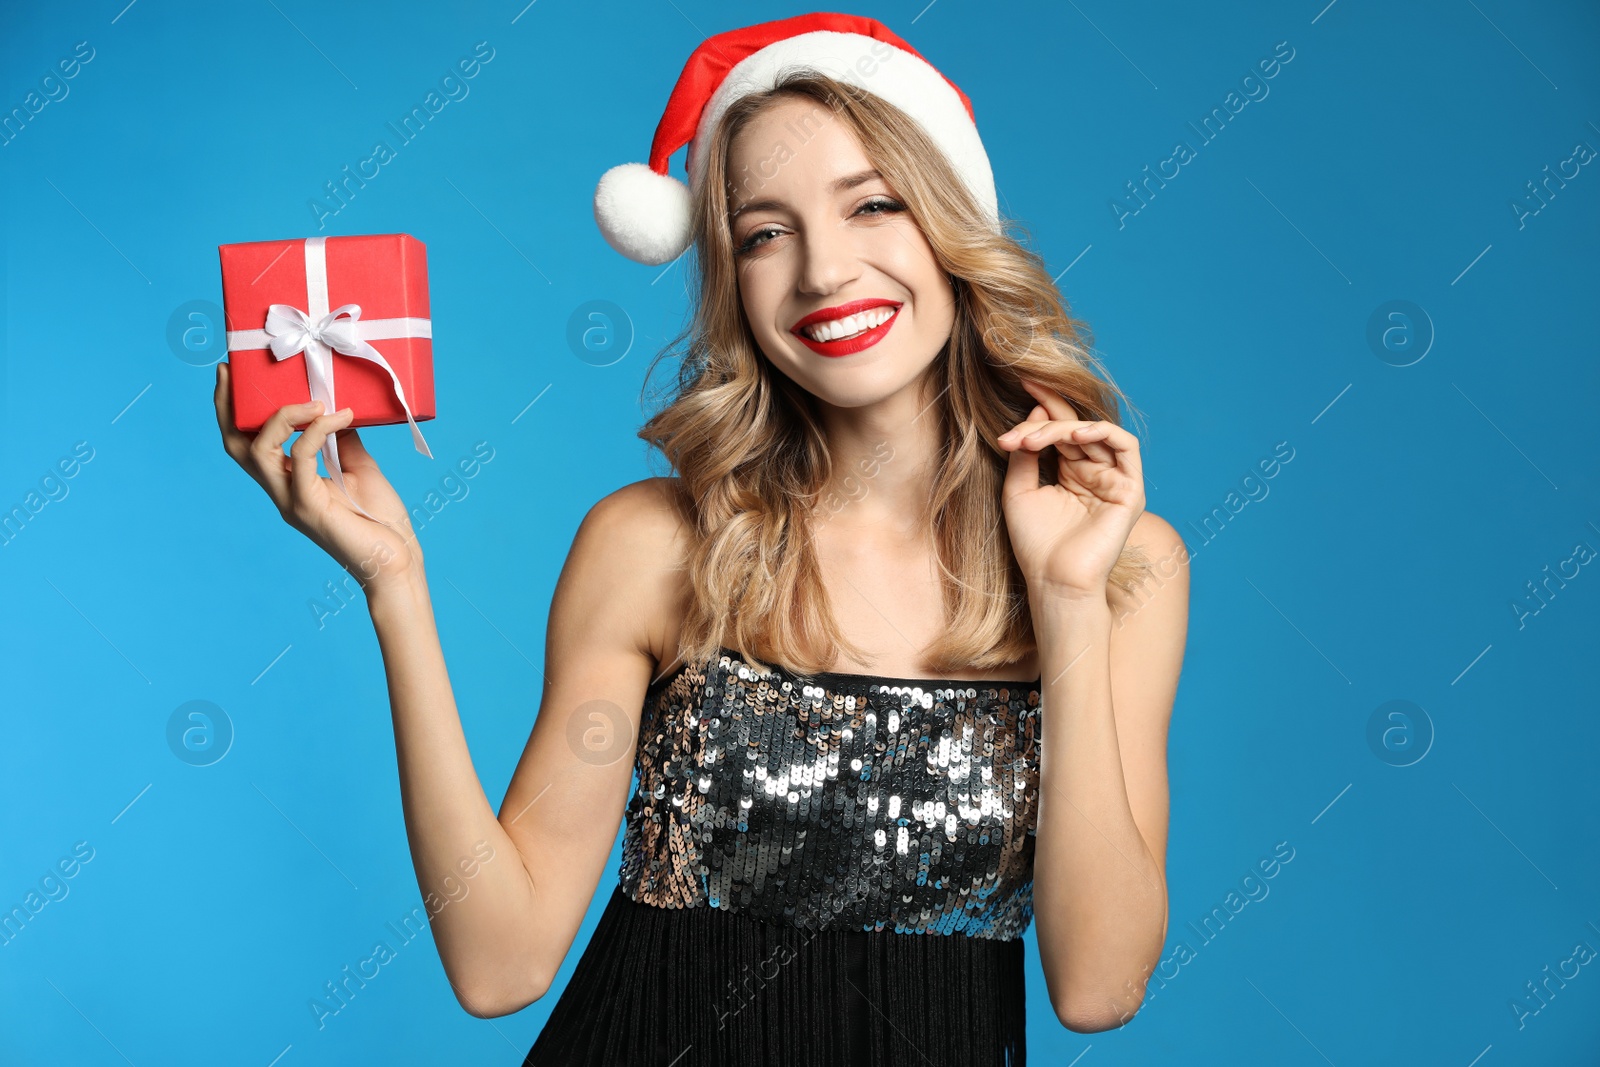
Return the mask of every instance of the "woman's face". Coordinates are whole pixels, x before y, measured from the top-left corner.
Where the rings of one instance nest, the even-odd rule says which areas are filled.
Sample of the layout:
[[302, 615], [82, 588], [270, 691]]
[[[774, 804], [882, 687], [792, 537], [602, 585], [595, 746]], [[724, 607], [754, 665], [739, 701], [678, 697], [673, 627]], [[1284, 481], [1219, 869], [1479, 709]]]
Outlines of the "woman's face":
[[923, 234], [891, 187], [881, 177], [864, 177], [874, 169], [849, 126], [815, 101], [787, 98], [750, 121], [730, 144], [728, 171], [731, 230], [742, 304], [760, 349], [779, 370], [821, 400], [843, 408], [876, 403], [918, 381], [948, 340], [955, 320], [954, 289]]

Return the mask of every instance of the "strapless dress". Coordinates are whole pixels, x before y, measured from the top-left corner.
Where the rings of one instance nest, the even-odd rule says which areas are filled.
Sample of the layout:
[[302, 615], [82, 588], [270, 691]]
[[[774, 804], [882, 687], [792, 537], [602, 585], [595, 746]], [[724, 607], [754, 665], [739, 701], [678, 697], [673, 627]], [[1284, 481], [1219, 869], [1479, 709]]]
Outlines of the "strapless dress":
[[1041, 711], [1040, 682], [979, 682], [755, 669], [725, 647], [707, 661], [683, 666], [649, 686], [641, 714], [617, 885], [523, 1067], [754, 1065], [781, 1067], [1017, 1067], [1025, 1064], [1024, 933], [1031, 922]]

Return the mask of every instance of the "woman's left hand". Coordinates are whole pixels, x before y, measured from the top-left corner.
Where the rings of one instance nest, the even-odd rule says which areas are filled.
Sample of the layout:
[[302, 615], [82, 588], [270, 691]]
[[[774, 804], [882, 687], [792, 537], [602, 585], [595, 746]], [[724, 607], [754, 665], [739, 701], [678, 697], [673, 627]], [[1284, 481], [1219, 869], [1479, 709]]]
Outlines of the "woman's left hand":
[[[1138, 440], [1126, 430], [1108, 421], [1082, 421], [1066, 398], [1024, 378], [1023, 387], [1040, 402], [1026, 420], [998, 438], [998, 445], [1010, 453], [1001, 500], [1010, 540], [1033, 600], [1043, 595], [1104, 602], [1108, 577], [1146, 503]], [[1054, 444], [1059, 454], [1056, 484], [1039, 484], [1039, 451]]]

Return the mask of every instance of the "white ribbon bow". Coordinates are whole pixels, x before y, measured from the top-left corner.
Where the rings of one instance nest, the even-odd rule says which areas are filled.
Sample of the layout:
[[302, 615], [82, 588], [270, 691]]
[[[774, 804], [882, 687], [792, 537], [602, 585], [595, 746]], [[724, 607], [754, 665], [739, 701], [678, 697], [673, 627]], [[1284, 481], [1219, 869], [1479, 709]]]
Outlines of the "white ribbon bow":
[[[416, 450], [433, 459], [415, 420], [397, 373], [381, 354], [367, 342], [371, 340], [431, 336], [431, 320], [419, 318], [397, 318], [360, 321], [361, 307], [352, 303], [328, 311], [325, 238], [309, 238], [304, 241], [309, 312], [286, 304], [270, 304], [264, 330], [228, 331], [228, 351], [269, 349], [278, 362], [304, 352], [311, 398], [322, 402], [324, 415], [336, 412], [332, 352], [374, 362], [387, 372], [410, 425]], [[332, 479], [358, 513], [383, 523], [360, 506], [346, 490], [338, 454], [336, 433], [329, 433], [320, 451]]]

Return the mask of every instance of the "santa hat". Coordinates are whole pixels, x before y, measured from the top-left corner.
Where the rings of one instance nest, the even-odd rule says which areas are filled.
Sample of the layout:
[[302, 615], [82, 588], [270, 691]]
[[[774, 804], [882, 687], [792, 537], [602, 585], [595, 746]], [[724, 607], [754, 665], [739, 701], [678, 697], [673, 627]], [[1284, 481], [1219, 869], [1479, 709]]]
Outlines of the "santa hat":
[[691, 243], [691, 189], [668, 173], [668, 161], [676, 149], [688, 143], [687, 166], [691, 185], [697, 190], [704, 179], [706, 143], [726, 110], [739, 97], [773, 88], [781, 71], [798, 66], [810, 67], [873, 92], [917, 121], [946, 156], [994, 223], [999, 219], [992, 170], [976, 128], [972, 106], [965, 94], [904, 41], [874, 19], [835, 13], [813, 13], [732, 30], [706, 39], [691, 55], [671, 94], [653, 139], [648, 163], [627, 163], [611, 168], [599, 179], [594, 198], [594, 213], [603, 236], [614, 249], [640, 264], [659, 265], [677, 258]]

